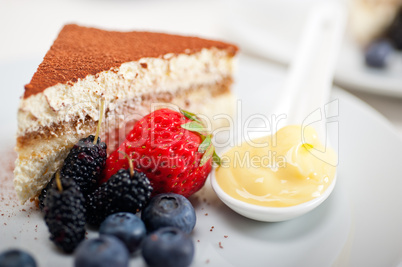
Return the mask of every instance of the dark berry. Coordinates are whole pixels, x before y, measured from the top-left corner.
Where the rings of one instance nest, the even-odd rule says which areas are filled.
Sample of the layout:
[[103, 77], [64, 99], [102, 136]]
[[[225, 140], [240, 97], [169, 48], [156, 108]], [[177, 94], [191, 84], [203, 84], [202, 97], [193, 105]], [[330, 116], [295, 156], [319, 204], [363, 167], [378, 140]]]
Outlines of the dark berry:
[[402, 8], [400, 8], [397, 15], [394, 19], [393, 21], [388, 29], [387, 33], [386, 33], [388, 37], [394, 45], [396, 49], [401, 50], [402, 50]]
[[36, 263], [34, 259], [31, 255], [26, 252], [16, 249], [12, 249], [4, 252], [0, 254], [0, 267], [37, 267]]
[[121, 213], [116, 213], [109, 216], [104, 220], [100, 226], [99, 231], [100, 235], [112, 235], [120, 239], [126, 246], [131, 253], [137, 250], [140, 246], [143, 239], [146, 235], [146, 229], [144, 224], [141, 219], [132, 213], [124, 212], [119, 212]]
[[98, 238], [86, 240], [78, 247], [75, 253], [75, 261], [74, 266], [77, 267], [124, 267], [128, 266], [129, 260], [129, 253], [127, 249], [123, 243], [117, 238], [113, 236], [103, 235]]
[[47, 193], [51, 187], [53, 182], [55, 178], [54, 174], [52, 178], [50, 181], [46, 186], [47, 187], [43, 188], [39, 196], [38, 197], [39, 203], [39, 207], [42, 212], [44, 208], [44, 202], [47, 195]]
[[181, 195], [176, 194], [172, 193], [166, 193], [157, 195], [151, 199], [142, 212], [141, 217], [144, 222], [146, 226], [148, 231], [151, 232], [163, 227], [169, 226], [176, 227], [188, 234], [192, 231], [196, 223], [196, 215], [193, 207], [188, 199]]
[[165, 227], [158, 230], [149, 235], [144, 239], [142, 249], [142, 254], [148, 266], [157, 267], [185, 267], [190, 265], [193, 259], [194, 253], [194, 245], [192, 239], [186, 234], [177, 228], [171, 227]]
[[389, 41], [385, 40], [377, 40], [370, 44], [367, 48], [365, 52], [365, 61], [368, 66], [379, 68], [382, 68], [386, 66], [390, 55], [393, 49], [392, 46]]
[[106, 151], [107, 145], [103, 142], [101, 142], [99, 137], [96, 144], [93, 143], [95, 137], [91, 135], [86, 138], [81, 139], [70, 151], [64, 162], [61, 173], [64, 178], [70, 178], [74, 179], [82, 191], [84, 195], [86, 195], [94, 190], [98, 185], [101, 173], [104, 169], [107, 155]]
[[50, 238], [59, 248], [68, 253], [72, 252], [85, 237], [85, 216], [86, 212], [85, 205], [85, 198], [73, 179], [65, 179], [61, 177], [62, 190], [60, 191], [55, 181], [48, 191], [47, 196], [45, 200], [44, 217], [50, 233]]
[[87, 203], [87, 215], [88, 223], [97, 226], [108, 216], [114, 213], [121, 212], [128, 212], [135, 213], [143, 208], [150, 198], [152, 191], [152, 187], [148, 179], [145, 174], [138, 172], [134, 172], [133, 178], [128, 170], [121, 169], [106, 182], [101, 185], [92, 193], [88, 196]]

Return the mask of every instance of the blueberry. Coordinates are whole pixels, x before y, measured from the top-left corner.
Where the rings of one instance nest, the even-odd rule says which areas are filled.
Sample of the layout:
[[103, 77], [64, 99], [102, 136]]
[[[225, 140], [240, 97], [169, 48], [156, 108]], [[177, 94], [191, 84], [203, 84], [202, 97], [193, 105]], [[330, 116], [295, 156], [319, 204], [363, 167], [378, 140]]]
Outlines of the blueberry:
[[135, 215], [131, 213], [125, 212], [119, 212], [121, 213], [116, 213], [109, 216], [104, 220], [100, 226], [99, 231], [100, 235], [112, 235], [120, 239], [126, 246], [130, 252], [134, 252], [139, 248], [141, 243], [143, 239], [146, 235], [146, 229], [144, 224], [140, 218]]
[[86, 240], [80, 244], [76, 250], [75, 255], [75, 267], [111, 267], [109, 266], [118, 267], [127, 267], [129, 262], [129, 253], [127, 249], [123, 243], [117, 238], [113, 236], [104, 235], [98, 238]]
[[179, 228], [183, 231], [188, 234], [191, 232], [195, 225], [196, 221], [196, 215], [193, 207], [186, 197], [181, 195], [170, 193], [160, 194], [153, 197], [143, 210], [141, 217], [144, 222], [147, 229], [150, 232], [154, 231], [162, 227], [170, 226]]
[[37, 267], [36, 263], [34, 259], [31, 255], [26, 252], [16, 249], [12, 249], [4, 252], [0, 254], [0, 267]]
[[365, 52], [365, 61], [368, 66], [379, 68], [383, 68], [386, 66], [388, 58], [391, 53], [393, 49], [393, 48], [389, 41], [385, 40], [378, 40], [376, 41], [375, 41], [369, 45]]
[[190, 265], [193, 259], [194, 253], [194, 245], [192, 239], [185, 233], [177, 228], [171, 227], [163, 227], [147, 236], [144, 240], [142, 248], [142, 255], [148, 266], [155, 267], [185, 267]]

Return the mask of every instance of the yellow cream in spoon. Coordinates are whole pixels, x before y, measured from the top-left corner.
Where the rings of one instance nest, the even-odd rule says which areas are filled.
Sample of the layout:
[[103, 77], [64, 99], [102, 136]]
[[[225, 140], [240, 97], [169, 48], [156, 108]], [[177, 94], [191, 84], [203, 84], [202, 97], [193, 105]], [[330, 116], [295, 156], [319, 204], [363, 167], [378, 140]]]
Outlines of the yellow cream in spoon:
[[232, 148], [221, 157], [222, 163], [215, 173], [218, 184], [229, 195], [239, 200], [253, 204], [271, 207], [283, 207], [301, 204], [321, 195], [326, 190], [333, 180], [336, 172], [336, 155], [333, 150], [323, 145], [318, 138], [316, 131], [311, 127], [302, 128], [301, 126], [292, 125], [280, 129], [276, 134], [256, 139], [249, 142], [243, 142], [241, 146]]

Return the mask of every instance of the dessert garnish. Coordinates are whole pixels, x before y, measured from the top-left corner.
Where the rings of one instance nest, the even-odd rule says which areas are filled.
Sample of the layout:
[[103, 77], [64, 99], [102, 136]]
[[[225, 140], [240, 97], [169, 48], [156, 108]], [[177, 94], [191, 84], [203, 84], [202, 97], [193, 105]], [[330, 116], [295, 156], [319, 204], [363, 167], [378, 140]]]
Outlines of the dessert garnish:
[[110, 215], [101, 223], [99, 230], [99, 235], [112, 235], [120, 239], [126, 246], [130, 253], [132, 253], [140, 249], [141, 244], [147, 233], [147, 231], [144, 223], [139, 217], [132, 213], [126, 212], [121, 212]]
[[61, 171], [62, 177], [74, 179], [80, 188], [84, 195], [86, 195], [93, 191], [98, 185], [100, 175], [104, 168], [107, 155], [106, 150], [107, 147], [105, 143], [100, 141], [99, 135], [104, 112], [104, 101], [102, 98], [100, 108], [100, 114], [95, 136], [90, 135], [86, 138], [81, 139], [70, 151], [63, 164]]
[[392, 44], [387, 40], [383, 39], [382, 39], [371, 42], [365, 50], [365, 63], [369, 66], [379, 68], [385, 68], [387, 65], [393, 50]]
[[179, 194], [188, 197], [198, 191], [204, 184], [206, 179], [212, 168], [212, 160], [219, 162], [218, 158], [214, 152], [214, 147], [211, 140], [211, 135], [206, 132], [206, 129], [199, 118], [195, 115], [189, 112], [185, 111], [178, 112], [171, 109], [164, 108], [155, 111], [147, 115], [137, 122], [127, 136], [126, 140], [106, 159], [105, 177], [101, 180], [105, 182], [115, 173], [119, 170], [127, 168], [127, 161], [119, 155], [119, 150], [129, 154], [134, 164], [134, 169], [145, 173], [150, 181], [154, 189], [153, 194], [166, 193], [170, 192]]
[[37, 265], [35, 260], [32, 256], [32, 255], [25, 251], [18, 249], [10, 249], [5, 251], [0, 254], [0, 266], [9, 267], [15, 267], [19, 266], [26, 267], [37, 267]]
[[194, 209], [192, 205], [188, 199], [181, 195], [176, 194], [172, 193], [165, 193], [154, 196], [142, 211], [141, 217], [150, 233], [160, 228], [169, 226], [178, 228], [184, 232], [190, 234], [194, 227], [196, 223], [196, 215]]
[[103, 235], [92, 239], [86, 240], [80, 244], [75, 253], [74, 267], [128, 267], [129, 263], [129, 252], [124, 244], [121, 240], [114, 236], [108, 235]]
[[55, 173], [52, 178], [48, 184], [47, 184], [45, 188], [42, 189], [40, 195], [38, 197], [38, 205], [41, 211], [43, 211], [45, 204], [45, 200], [47, 196], [47, 194], [49, 190], [54, 182], [55, 177]]
[[188, 235], [177, 228], [171, 227], [164, 227], [157, 230], [146, 237], [142, 249], [142, 254], [148, 266], [159, 267], [185, 267], [190, 266], [194, 256], [194, 244], [192, 240]]
[[53, 183], [47, 192], [47, 196], [45, 200], [44, 214], [44, 218], [50, 233], [50, 238], [54, 243], [58, 247], [65, 252], [70, 253], [74, 251], [74, 250], [85, 237], [85, 226], [86, 218], [85, 199], [83, 194], [76, 183], [74, 179], [67, 179], [61, 176], [60, 172], [56, 172], [54, 183]]
[[143, 173], [134, 170], [132, 161], [126, 153], [125, 155], [125, 159], [128, 163], [129, 167], [128, 169], [121, 168], [118, 172], [114, 174], [104, 183], [99, 186], [95, 191], [88, 195], [86, 205], [87, 203], [87, 222], [98, 227], [106, 217], [114, 213], [121, 212], [130, 212], [135, 213], [143, 208], [150, 199], [153, 189], [147, 176]]

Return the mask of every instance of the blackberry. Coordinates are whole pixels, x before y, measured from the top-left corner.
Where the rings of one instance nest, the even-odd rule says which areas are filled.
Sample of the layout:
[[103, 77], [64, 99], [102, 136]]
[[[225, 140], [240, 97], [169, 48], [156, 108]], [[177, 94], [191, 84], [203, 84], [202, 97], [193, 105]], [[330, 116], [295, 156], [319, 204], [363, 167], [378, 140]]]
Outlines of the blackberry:
[[142, 173], [134, 171], [132, 175], [131, 175], [129, 170], [121, 169], [106, 182], [100, 186], [92, 193], [87, 197], [87, 223], [97, 226], [109, 215], [119, 212], [129, 212], [136, 213], [137, 211], [142, 209], [149, 200], [153, 189], [146, 175]]
[[39, 203], [39, 207], [41, 211], [43, 211], [45, 204], [44, 204], [47, 194], [47, 193], [51, 187], [55, 178], [55, 175], [53, 175], [52, 179], [50, 181], [46, 186], [47, 187], [43, 188], [39, 196], [38, 197]]
[[81, 139], [70, 151], [61, 170], [61, 175], [66, 179], [73, 178], [85, 196], [86, 195], [93, 191], [98, 185], [99, 178], [102, 171], [104, 169], [107, 155], [106, 150], [107, 147], [105, 143], [100, 141], [100, 138], [97, 138], [97, 142], [95, 145], [94, 142], [95, 136], [91, 135], [86, 138]]
[[[71, 178], [75, 180], [82, 192], [86, 195], [97, 187], [101, 172], [105, 166], [106, 158], [106, 151], [107, 145], [103, 142], [101, 142], [99, 137], [97, 144], [93, 144], [94, 136], [91, 135], [86, 138], [81, 139], [71, 150], [63, 164], [61, 172], [64, 179], [68, 179]], [[54, 174], [51, 180], [41, 192], [38, 197], [39, 203], [39, 208], [43, 211], [45, 200], [47, 193], [53, 182], [55, 177]]]
[[386, 34], [394, 45], [396, 49], [401, 50], [402, 50], [402, 8], [400, 8], [397, 15], [394, 19], [392, 23], [389, 27]]
[[57, 181], [58, 177], [52, 184], [47, 192], [47, 196], [44, 202], [45, 205], [44, 210], [45, 215], [44, 218], [50, 233], [50, 238], [55, 244], [65, 252], [69, 253], [73, 251], [77, 246], [85, 237], [85, 217], [86, 213], [85, 204], [85, 199], [82, 193], [73, 179], [65, 179], [64, 176], [61, 180], [61, 188], [59, 189]]

